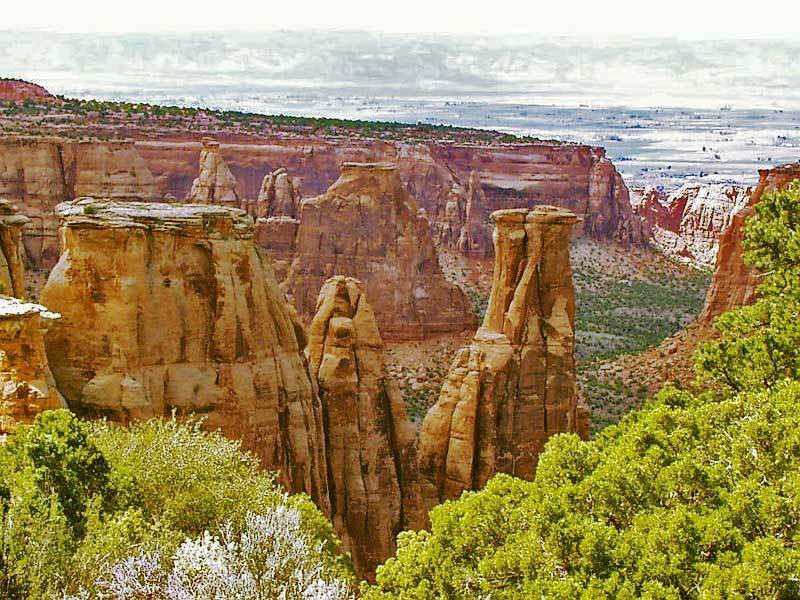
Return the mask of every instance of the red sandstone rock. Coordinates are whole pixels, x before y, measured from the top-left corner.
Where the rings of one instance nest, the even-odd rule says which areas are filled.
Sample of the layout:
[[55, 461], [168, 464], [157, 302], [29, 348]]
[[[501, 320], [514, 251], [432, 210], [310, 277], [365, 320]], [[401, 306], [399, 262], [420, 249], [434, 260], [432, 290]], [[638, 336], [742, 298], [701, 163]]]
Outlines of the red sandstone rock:
[[331, 506], [331, 519], [342, 541], [344, 550], [351, 552], [357, 572], [363, 576], [373, 576], [377, 565], [394, 553], [396, 536], [403, 529], [405, 496], [404, 477], [408, 478], [416, 435], [414, 428], [406, 416], [403, 402], [397, 385], [387, 372], [381, 339], [374, 313], [358, 280], [339, 276], [329, 280], [323, 285], [319, 295], [316, 314], [310, 326], [307, 353], [312, 376], [316, 378], [325, 426], [325, 439]]
[[474, 316], [468, 299], [461, 289], [447, 282], [441, 269], [426, 219], [419, 216], [415, 199], [402, 186], [396, 165], [384, 163], [345, 163], [339, 180], [323, 195], [302, 202], [296, 243], [296, 257], [284, 284], [300, 314], [309, 318], [314, 314], [318, 290], [327, 278], [337, 275], [355, 276], [362, 281], [369, 297], [374, 298], [375, 313], [384, 339], [410, 339], [463, 330], [474, 326]]
[[680, 261], [700, 267], [710, 267], [714, 265], [721, 235], [728, 229], [735, 214], [746, 206], [753, 189], [723, 184], [688, 184], [669, 194], [650, 188], [643, 191], [633, 211], [642, 217], [651, 230], [653, 243], [666, 254]]
[[714, 274], [706, 299], [705, 307], [699, 319], [701, 323], [709, 323], [722, 313], [752, 302], [759, 282], [757, 275], [743, 260], [743, 223], [754, 212], [754, 208], [764, 193], [785, 188], [795, 179], [800, 179], [800, 162], [759, 171], [760, 179], [745, 208], [735, 215], [730, 226], [720, 239]]
[[218, 204], [232, 206], [238, 208], [240, 203], [236, 180], [221, 155], [219, 143], [211, 138], [204, 138], [200, 155], [200, 169], [199, 176], [193, 182], [192, 187], [186, 199], [187, 203], [204, 204]]
[[58, 99], [54, 96], [43, 87], [37, 84], [18, 79], [12, 79], [0, 78], [0, 101], [21, 102], [29, 100], [37, 102], [54, 102]]
[[470, 345], [460, 350], [451, 368], [438, 401], [426, 416], [420, 437], [418, 456], [421, 495], [427, 510], [442, 500], [458, 497], [464, 490], [481, 488], [496, 472], [506, 472], [528, 479], [533, 479], [538, 456], [550, 435], [575, 430], [585, 437], [588, 433], [588, 413], [577, 404], [575, 388], [574, 331], [575, 301], [568, 250], [572, 227], [578, 220], [572, 212], [552, 207], [540, 207], [530, 211], [522, 209], [495, 212], [495, 264], [491, 296], [484, 321]]

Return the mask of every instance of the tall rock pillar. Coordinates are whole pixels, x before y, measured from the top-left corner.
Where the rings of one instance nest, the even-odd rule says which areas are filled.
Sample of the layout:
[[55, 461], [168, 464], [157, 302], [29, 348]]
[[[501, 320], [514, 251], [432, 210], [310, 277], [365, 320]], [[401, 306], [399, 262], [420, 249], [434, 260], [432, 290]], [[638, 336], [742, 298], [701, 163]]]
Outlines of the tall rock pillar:
[[458, 497], [464, 490], [481, 488], [494, 473], [505, 472], [527, 479], [533, 479], [539, 454], [550, 436], [563, 432], [577, 432], [585, 437], [588, 433], [588, 410], [578, 406], [575, 388], [575, 299], [568, 250], [572, 227], [579, 220], [572, 212], [549, 206], [496, 211], [493, 215], [496, 225], [494, 233], [495, 261], [492, 291], [486, 316], [471, 344], [458, 352], [437, 402], [428, 413], [423, 424], [418, 455], [421, 489], [426, 509], [445, 499]]

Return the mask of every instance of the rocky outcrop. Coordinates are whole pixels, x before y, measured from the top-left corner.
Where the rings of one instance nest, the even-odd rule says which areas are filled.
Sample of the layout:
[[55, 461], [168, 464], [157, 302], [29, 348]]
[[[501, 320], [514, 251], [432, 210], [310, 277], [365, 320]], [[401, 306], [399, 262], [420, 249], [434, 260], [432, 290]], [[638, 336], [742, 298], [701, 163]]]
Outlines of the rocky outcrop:
[[292, 180], [285, 168], [279, 168], [264, 177], [256, 202], [247, 203], [247, 211], [255, 219], [280, 216], [294, 218], [298, 217], [301, 198], [299, 186], [296, 181]]
[[218, 204], [239, 207], [240, 203], [236, 180], [220, 153], [220, 143], [210, 138], [203, 138], [199, 167], [199, 176], [193, 182], [190, 192], [186, 198], [186, 202], [200, 204]]
[[[225, 144], [225, 160], [238, 181], [240, 197], [252, 198], [258, 197], [265, 172], [284, 167], [300, 182], [305, 195], [312, 196], [323, 194], [339, 175], [339, 167], [344, 162], [391, 162], [397, 164], [401, 181], [427, 214], [435, 230], [445, 222], [446, 208], [453, 188], [459, 185], [466, 190], [472, 171], [476, 173], [486, 200], [486, 211], [551, 204], [570, 209], [583, 219], [583, 234], [638, 244], [646, 244], [647, 238], [639, 218], [632, 214], [626, 186], [602, 149], [583, 145], [535, 142], [474, 144], [446, 140], [415, 143], [371, 139], [316, 136], [266, 136], [244, 142], [240, 136], [219, 134], [216, 138]], [[140, 142], [139, 148], [153, 171], [176, 197], [185, 196], [196, 174], [197, 138], [187, 140], [185, 133]]]
[[17, 207], [13, 205], [6, 199], [0, 199], [0, 284], [2, 293], [19, 298], [25, 298], [24, 252], [22, 242], [22, 228], [31, 220], [18, 213]]
[[474, 316], [468, 299], [461, 289], [447, 282], [439, 265], [437, 252], [430, 235], [428, 222], [419, 215], [415, 199], [403, 188], [396, 165], [387, 163], [344, 163], [340, 178], [321, 196], [303, 201], [296, 240], [296, 257], [284, 284], [300, 314], [309, 317], [315, 313], [317, 293], [324, 281], [334, 275], [353, 276], [363, 281], [367, 296], [373, 299], [376, 316], [384, 339], [412, 339], [462, 330], [473, 326]]
[[491, 295], [486, 316], [471, 344], [458, 352], [438, 400], [428, 413], [422, 427], [418, 453], [421, 493], [427, 509], [445, 499], [458, 497], [462, 491], [480, 488], [495, 473], [504, 472], [528, 479], [533, 479], [539, 454], [550, 435], [570, 431], [588, 435], [588, 411], [577, 404], [575, 385], [575, 302], [568, 247], [572, 226], [579, 221], [573, 213], [553, 207], [540, 207], [532, 210], [522, 209], [494, 212], [495, 264]]
[[19, 79], [0, 78], [0, 101], [15, 102], [33, 101], [37, 103], [57, 102], [57, 98], [40, 85]]
[[12, 433], [18, 424], [31, 422], [39, 412], [66, 406], [56, 388], [46, 357], [43, 335], [50, 321], [58, 319], [60, 315], [49, 311], [41, 305], [28, 303], [6, 296], [0, 296], [0, 435]]
[[734, 215], [745, 207], [752, 192], [752, 188], [723, 184], [687, 184], [669, 194], [654, 188], [648, 188], [635, 195], [634, 210], [647, 224], [651, 232], [654, 245], [666, 254], [682, 262], [701, 268], [710, 268], [714, 265], [721, 235], [725, 232], [732, 222]]
[[310, 326], [307, 353], [312, 374], [317, 380], [324, 422], [332, 521], [342, 541], [343, 550], [351, 552], [357, 572], [368, 575], [374, 574], [375, 567], [394, 553], [396, 536], [403, 529], [406, 482], [410, 475], [416, 430], [407, 418], [398, 387], [387, 373], [383, 352], [383, 345], [373, 310], [358, 280], [339, 276], [326, 281], [319, 294], [316, 314]]
[[71, 408], [81, 414], [102, 415], [121, 421], [178, 413], [203, 413], [208, 427], [240, 440], [270, 469], [278, 471], [288, 490], [308, 492], [325, 512], [328, 508], [321, 412], [302, 352], [303, 339], [274, 277], [270, 264], [253, 241], [252, 220], [242, 210], [219, 206], [113, 202], [86, 198], [57, 206], [63, 251], [42, 292], [42, 302], [64, 316], [46, 334], [47, 355], [56, 381]]
[[89, 141], [85, 142], [40, 138], [0, 137], [0, 196], [16, 203], [22, 213], [32, 220], [25, 226], [23, 239], [28, 258], [34, 266], [51, 267], [59, 257], [57, 222], [53, 208], [59, 203], [80, 196], [95, 196], [121, 200], [133, 200], [150, 201], [159, 198], [154, 178], [130, 141], [116, 142]]
[[480, 258], [492, 257], [493, 247], [491, 241], [491, 229], [488, 219], [487, 202], [477, 171], [471, 171], [466, 198], [464, 213], [464, 222], [461, 228], [457, 245], [458, 249], [464, 256]]
[[756, 188], [750, 196], [745, 208], [734, 215], [731, 223], [720, 239], [713, 279], [707, 295], [704, 309], [699, 319], [701, 323], [710, 323], [719, 315], [735, 308], [751, 303], [754, 299], [759, 280], [757, 274], [743, 261], [743, 225], [746, 219], [754, 213], [755, 207], [764, 193], [784, 189], [793, 181], [800, 178], [800, 162], [765, 170], [759, 170], [760, 179]]

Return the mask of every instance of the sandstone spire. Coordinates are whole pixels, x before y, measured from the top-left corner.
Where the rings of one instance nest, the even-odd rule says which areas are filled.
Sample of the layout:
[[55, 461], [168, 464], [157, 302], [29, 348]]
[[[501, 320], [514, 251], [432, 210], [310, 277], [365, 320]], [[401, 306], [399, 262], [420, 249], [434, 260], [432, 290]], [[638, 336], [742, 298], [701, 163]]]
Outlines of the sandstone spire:
[[313, 316], [318, 291], [325, 280], [334, 275], [354, 276], [363, 281], [366, 293], [375, 304], [375, 313], [384, 339], [412, 339], [434, 334], [465, 330], [474, 323], [474, 317], [467, 297], [461, 289], [447, 282], [439, 265], [437, 253], [430, 235], [428, 222], [419, 215], [416, 201], [403, 187], [395, 165], [390, 163], [344, 163], [340, 178], [320, 197], [303, 200], [296, 242], [297, 256], [286, 281], [287, 291], [293, 295], [295, 305], [302, 315]]
[[480, 180], [478, 172], [474, 170], [470, 173], [469, 185], [467, 192], [464, 221], [457, 244], [459, 250], [463, 255], [478, 258], [486, 258], [492, 256], [492, 247], [490, 237], [490, 229], [487, 222], [488, 215], [486, 198]]
[[199, 177], [194, 180], [191, 190], [186, 200], [188, 203], [205, 204], [217, 204], [233, 206], [238, 208], [240, 204], [236, 180], [227, 165], [220, 152], [220, 143], [210, 138], [203, 138], [200, 159], [200, 168]]
[[285, 168], [279, 168], [264, 177], [257, 201], [248, 211], [254, 218], [263, 218], [281, 216], [294, 218], [298, 217], [301, 195], [297, 183], [290, 178]]
[[409, 478], [409, 461], [416, 437], [414, 427], [407, 418], [398, 387], [387, 373], [383, 352], [383, 345], [373, 310], [364, 293], [362, 284], [355, 279], [339, 276], [328, 280], [320, 291], [316, 314], [310, 327], [307, 353], [312, 374], [317, 380], [324, 422], [332, 521], [343, 543], [343, 549], [351, 552], [358, 572], [368, 576], [373, 574], [377, 565], [393, 554], [395, 537], [403, 528], [405, 478]]
[[425, 418], [419, 444], [419, 465], [422, 494], [428, 509], [442, 500], [456, 497], [464, 490], [480, 488], [496, 472], [506, 472], [528, 479], [533, 478], [538, 457], [548, 437], [556, 433], [576, 431], [584, 435], [588, 434], [588, 413], [577, 405], [575, 389], [574, 336], [574, 295], [568, 250], [572, 227], [578, 220], [574, 214], [564, 209], [542, 206], [531, 210], [515, 209], [494, 212], [495, 263], [491, 296], [484, 321], [470, 345], [460, 350], [453, 364], [438, 401]]
[[46, 334], [47, 353], [57, 384], [73, 411], [124, 420], [195, 412], [205, 414], [207, 426], [239, 440], [259, 457], [267, 469], [278, 470], [288, 490], [308, 492], [326, 513], [328, 509], [321, 412], [302, 352], [303, 340], [268, 262], [254, 242], [252, 221], [242, 210], [217, 206], [109, 202], [87, 198], [57, 206], [64, 250], [42, 293], [42, 302], [64, 315]]
[[32, 421], [36, 414], [45, 410], [65, 407], [64, 399], [56, 388], [47, 360], [43, 335], [49, 323], [61, 316], [37, 304], [26, 303], [18, 299], [0, 295], [0, 434], [4, 435], [13, 432], [18, 424]]

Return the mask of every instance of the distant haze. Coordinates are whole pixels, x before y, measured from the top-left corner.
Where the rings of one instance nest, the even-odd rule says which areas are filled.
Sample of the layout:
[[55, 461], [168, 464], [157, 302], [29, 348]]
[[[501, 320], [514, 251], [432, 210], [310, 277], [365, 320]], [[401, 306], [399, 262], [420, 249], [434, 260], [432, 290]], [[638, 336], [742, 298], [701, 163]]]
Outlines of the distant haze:
[[452, 124], [604, 146], [631, 184], [673, 185], [687, 180], [753, 182], [760, 168], [800, 159], [800, 39], [713, 41], [666, 39], [548, 39], [522, 35], [408, 34], [287, 31], [258, 33], [85, 34], [0, 32], [0, 76], [15, 76], [39, 82], [53, 92], [71, 97], [135, 101], [266, 113]]

